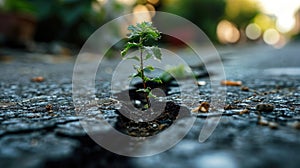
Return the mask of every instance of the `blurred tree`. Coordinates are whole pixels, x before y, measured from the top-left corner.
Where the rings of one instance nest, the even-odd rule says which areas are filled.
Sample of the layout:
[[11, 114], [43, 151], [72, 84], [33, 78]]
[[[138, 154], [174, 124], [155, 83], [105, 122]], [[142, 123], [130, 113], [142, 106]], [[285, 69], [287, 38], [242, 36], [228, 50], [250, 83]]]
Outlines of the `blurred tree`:
[[225, 0], [203, 0], [199, 1], [195, 0], [162, 0], [161, 3], [161, 8], [160, 10], [176, 14], [185, 18], [191, 21], [195, 24], [199, 26], [209, 37], [212, 41], [217, 41], [216, 30], [217, 25], [220, 20], [224, 15], [225, 9], [225, 4], [226, 6]]
[[35, 10], [33, 5], [27, 0], [3, 0], [2, 4], [1, 5], [1, 11], [3, 12], [7, 12], [20, 13], [33, 14]]
[[225, 11], [225, 19], [233, 23], [239, 27], [239, 28], [243, 28], [247, 26], [253, 19], [256, 15], [260, 13], [260, 11], [259, 6], [257, 2], [252, 0], [227, 0]]
[[55, 40], [60, 40], [69, 42], [79, 44], [83, 43], [86, 38], [96, 29], [103, 20], [104, 16], [101, 6], [98, 1], [94, 0], [56, 0], [46, 1], [34, 0], [30, 0], [31, 4], [33, 4], [35, 8], [35, 14], [38, 20], [38, 25], [36, 35], [36, 41], [43, 41], [47, 42]]
[[52, 0], [48, 1], [36, 0], [3, 0], [0, 5], [0, 12], [12, 13], [16, 13], [24, 15], [26, 17], [30, 15], [37, 20], [37, 24], [36, 28], [35, 39], [37, 41], [47, 42], [56, 41], [64, 41], [70, 43], [77, 44], [81, 45], [92, 33], [104, 23], [109, 20], [116, 17], [121, 15], [124, 11], [125, 6], [116, 0]]
[[292, 33], [294, 34], [293, 37], [293, 39], [298, 40], [300, 41], [300, 7], [295, 14], [296, 24], [296, 25]]
[[0, 28], [0, 44], [3, 45], [14, 47], [18, 47], [23, 48], [31, 43], [33, 39], [36, 22], [36, 20], [34, 16], [34, 11], [35, 11], [34, 7], [31, 3], [26, 0], [2, 0], [4, 1], [0, 1], [0, 23], [1, 21]]

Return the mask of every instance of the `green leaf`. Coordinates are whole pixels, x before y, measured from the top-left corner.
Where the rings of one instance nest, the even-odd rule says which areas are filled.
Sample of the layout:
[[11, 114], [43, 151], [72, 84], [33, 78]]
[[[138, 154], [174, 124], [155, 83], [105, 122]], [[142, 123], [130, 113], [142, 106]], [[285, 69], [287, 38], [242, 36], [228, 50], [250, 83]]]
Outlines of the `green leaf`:
[[124, 59], [132, 59], [137, 61], [141, 61], [140, 60], [138, 56], [134, 56], [132, 57], [128, 57]]
[[146, 56], [147, 57], [143, 60], [147, 60], [151, 58], [152, 56], [152, 55], [148, 53]]
[[151, 81], [158, 83], [163, 83], [161, 79], [158, 77], [154, 78], [152, 78]]
[[145, 67], [144, 70], [146, 72], [150, 72], [154, 70], [154, 67], [150, 65], [149, 65]]
[[152, 98], [156, 98], [157, 96], [152, 93], [152, 92], [151, 90], [148, 94], [148, 97]]
[[166, 83], [171, 82], [169, 81], [175, 78], [176, 79], [183, 79], [189, 77], [193, 75], [193, 73], [191, 72], [186, 71], [185, 66], [186, 65], [180, 64], [178, 66], [174, 66], [167, 68], [167, 70], [160, 75], [160, 79]]
[[143, 79], [145, 82], [150, 81], [152, 80], [146, 76], [143, 76]]
[[133, 79], [135, 77], [140, 77], [142, 80], [142, 72], [139, 70], [137, 70], [137, 73], [132, 75]]
[[[149, 47], [150, 46], [146, 46], [144, 47], [146, 54], [147, 52], [147, 55], [150, 55], [156, 57], [154, 58], [160, 61], [162, 57], [161, 51], [160, 50], [157, 46], [153, 46]], [[151, 56], [147, 56], [149, 57]]]
[[151, 91], [149, 87], [145, 88], [147, 89], [139, 89], [135, 91], [137, 92], [141, 92], [148, 93], [148, 95]]
[[152, 30], [148, 30], [147, 34], [146, 35], [147, 40], [148, 39], [152, 39], [156, 41], [157, 40], [161, 37], [160, 36], [158, 32]]
[[121, 56], [124, 57], [127, 53], [129, 49], [130, 48], [124, 48], [121, 52]]
[[136, 92], [146, 92], [146, 90], [144, 89], [140, 89], [136, 90]]
[[134, 47], [139, 47], [140, 45], [136, 43], [132, 42], [128, 42], [125, 46], [125, 47], [121, 52], [122, 57], [123, 57], [127, 54], [128, 50]]
[[135, 26], [131, 25], [128, 28], [128, 29], [130, 32], [130, 33], [128, 37], [130, 41], [134, 41], [138, 39], [142, 39], [141, 43], [144, 44], [145, 41], [153, 40], [156, 41], [161, 37], [160, 34], [160, 32], [154, 27], [153, 26], [151, 22], [144, 22], [140, 23], [137, 23]]
[[144, 106], [145, 109], [148, 109], [149, 107], [148, 103], [147, 105], [146, 103]]
[[155, 58], [158, 60], [161, 60], [162, 58], [161, 50], [157, 47], [154, 47], [152, 50]]
[[130, 75], [129, 74], [128, 79], [131, 80], [134, 78], [134, 74]]
[[133, 65], [133, 68], [138, 71], [139, 71], [140, 67], [136, 65]]

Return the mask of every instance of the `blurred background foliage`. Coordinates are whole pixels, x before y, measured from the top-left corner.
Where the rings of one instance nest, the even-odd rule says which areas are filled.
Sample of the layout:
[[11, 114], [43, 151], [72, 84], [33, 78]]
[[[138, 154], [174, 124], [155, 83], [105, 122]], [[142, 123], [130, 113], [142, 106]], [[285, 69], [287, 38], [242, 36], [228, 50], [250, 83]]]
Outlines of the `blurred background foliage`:
[[185, 18], [191, 21], [202, 29], [213, 41], [217, 41], [216, 31], [217, 25], [223, 16], [224, 18], [225, 12], [226, 4], [224, 0], [199, 0], [201, 1], [193, 0], [163, 0], [161, 10], [164, 11], [176, 14]]
[[[284, 19], [280, 18], [282, 23], [278, 23], [281, 15], [264, 11], [261, 1], [271, 5], [276, 2], [261, 0], [52, 0], [48, 1], [36, 0], [0, 0], [0, 20], [2, 24], [0, 26], [0, 42], [5, 43], [8, 41], [20, 42], [25, 44], [35, 42], [47, 42], [60, 41], [77, 45], [79, 48], [84, 42], [95, 30], [108, 21], [125, 14], [137, 11], [163, 11], [172, 13], [186, 18], [193, 22], [203, 30], [213, 42], [224, 44], [233, 44], [238, 43], [263, 41], [274, 46], [279, 46], [286, 43], [292, 37], [299, 33], [299, 10], [292, 16], [294, 20], [290, 21], [292, 26], [288, 27], [284, 23]], [[282, 13], [286, 13], [283, 9]]]
[[237, 25], [241, 27], [245, 27], [256, 15], [260, 13], [259, 5], [254, 1], [248, 0], [227, 0], [227, 4], [225, 8], [225, 19], [227, 19]]

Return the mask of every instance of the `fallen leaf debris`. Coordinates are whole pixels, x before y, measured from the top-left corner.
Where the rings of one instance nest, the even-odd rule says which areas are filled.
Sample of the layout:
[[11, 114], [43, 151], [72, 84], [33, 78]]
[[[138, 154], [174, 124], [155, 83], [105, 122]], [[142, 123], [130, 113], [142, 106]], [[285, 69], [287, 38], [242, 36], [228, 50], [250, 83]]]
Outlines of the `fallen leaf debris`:
[[241, 86], [242, 85], [242, 81], [235, 81], [227, 80], [223, 80], [222, 82], [221, 80], [221, 85], [230, 86]]
[[207, 113], [209, 111], [210, 105], [208, 102], [202, 102], [199, 106], [193, 109], [192, 112], [198, 112]]
[[43, 82], [45, 80], [44, 77], [40, 76], [36, 76], [38, 77], [34, 77], [30, 80], [33, 82]]

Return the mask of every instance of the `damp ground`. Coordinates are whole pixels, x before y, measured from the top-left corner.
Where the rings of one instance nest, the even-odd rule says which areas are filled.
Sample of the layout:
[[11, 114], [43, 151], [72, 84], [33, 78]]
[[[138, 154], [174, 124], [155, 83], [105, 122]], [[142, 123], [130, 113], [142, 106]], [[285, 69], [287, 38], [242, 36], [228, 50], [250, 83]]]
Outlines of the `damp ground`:
[[[132, 158], [118, 155], [110, 152], [96, 144], [86, 133], [80, 124], [81, 116], [76, 115], [72, 98], [72, 79], [75, 57], [50, 55], [5, 49], [1, 49], [0, 78], [0, 167], [132, 167], [253, 167], [299, 167], [300, 135], [300, 79], [299, 42], [294, 42], [281, 49], [276, 49], [263, 45], [218, 48], [223, 61], [227, 80], [242, 81], [242, 86], [226, 86], [226, 92], [225, 109], [218, 125], [211, 136], [203, 143], [199, 143], [198, 138], [201, 129], [207, 118], [212, 119], [219, 116], [211, 111], [207, 113], [190, 112], [196, 119], [195, 124], [186, 136], [174, 147], [160, 154], [142, 158]], [[109, 99], [110, 75], [113, 71], [112, 67], [116, 66], [119, 60], [106, 60], [102, 63], [108, 75], [101, 74], [96, 77], [97, 99], [97, 109], [90, 114], [93, 118], [101, 117], [113, 124], [118, 122], [118, 114], [116, 110], [116, 100]], [[197, 98], [199, 102], [209, 102], [212, 93], [209, 76], [203, 75], [197, 79], [199, 83], [198, 90], [199, 94]], [[188, 92], [179, 93], [178, 87], [172, 86], [168, 92], [167, 100], [180, 104], [187, 104], [192, 98], [189, 93], [196, 91], [192, 89]], [[257, 112], [257, 104], [268, 104], [273, 106], [273, 110]], [[180, 53], [189, 57], [189, 53], [184, 50]], [[219, 66], [212, 61], [210, 67]], [[160, 141], [168, 141], [169, 136]], [[196, 107], [185, 107], [191, 110]], [[184, 83], [190, 79], [182, 79]], [[225, 86], [219, 86], [222, 91]], [[122, 87], [121, 83], [116, 83]], [[184, 96], [179, 98], [179, 94]]]

